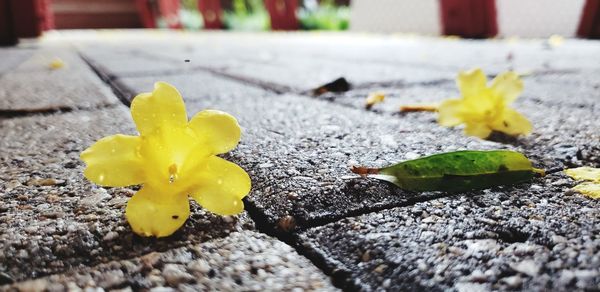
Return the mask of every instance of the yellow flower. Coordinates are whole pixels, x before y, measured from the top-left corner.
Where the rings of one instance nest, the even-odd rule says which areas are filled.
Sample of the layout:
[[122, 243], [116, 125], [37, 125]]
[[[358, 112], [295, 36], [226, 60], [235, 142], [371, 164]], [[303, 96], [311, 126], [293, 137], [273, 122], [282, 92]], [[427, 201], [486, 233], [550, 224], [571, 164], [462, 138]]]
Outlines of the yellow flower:
[[456, 82], [463, 98], [457, 99], [450, 99], [443, 102], [438, 109], [439, 115], [438, 121], [441, 125], [450, 127], [465, 123], [465, 133], [470, 136], [485, 138], [489, 136], [493, 130], [505, 133], [513, 136], [531, 133], [532, 125], [525, 117], [509, 106], [523, 90], [523, 83], [515, 72], [506, 72], [499, 75], [487, 86], [487, 79], [481, 68], [466, 72], [460, 72]]
[[131, 105], [131, 113], [140, 136], [116, 135], [103, 138], [81, 153], [81, 158], [87, 165], [84, 174], [87, 179], [99, 185], [115, 187], [143, 184], [142, 188], [128, 202], [125, 213], [126, 217], [134, 232], [140, 235], [161, 237], [170, 235], [185, 223], [190, 213], [188, 195], [209, 211], [222, 215], [242, 213], [244, 205], [241, 199], [249, 193], [251, 186], [250, 178], [244, 170], [235, 164], [216, 156], [234, 149], [239, 142], [241, 131], [236, 119], [227, 113], [214, 110], [205, 110], [198, 113], [188, 121], [184, 102], [179, 92], [172, 85], [162, 82], [156, 82], [153, 93], [142, 93], [135, 97]]
[[565, 170], [566, 174], [573, 178], [573, 179], [586, 181], [574, 187], [573, 190], [595, 199], [600, 199], [600, 169], [596, 168], [588, 167], [578, 167], [580, 168], [569, 169]]

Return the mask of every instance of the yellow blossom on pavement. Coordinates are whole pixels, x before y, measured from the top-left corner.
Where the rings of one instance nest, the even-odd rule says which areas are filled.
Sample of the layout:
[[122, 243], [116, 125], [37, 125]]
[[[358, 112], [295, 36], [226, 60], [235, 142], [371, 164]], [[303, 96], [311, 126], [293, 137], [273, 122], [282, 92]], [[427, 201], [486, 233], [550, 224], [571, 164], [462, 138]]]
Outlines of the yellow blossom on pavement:
[[470, 71], [460, 72], [457, 79], [457, 83], [462, 98], [445, 100], [438, 108], [439, 115], [438, 121], [441, 125], [450, 127], [465, 124], [465, 135], [487, 138], [494, 131], [502, 132], [512, 136], [530, 134], [532, 126], [528, 119], [514, 109], [509, 106], [519, 96], [523, 89], [523, 83], [515, 72], [505, 72], [494, 78], [488, 87], [487, 78], [481, 69], [475, 69]]
[[187, 115], [184, 102], [179, 92], [171, 85], [164, 82], [156, 82], [153, 92], [140, 94], [133, 99], [131, 106], [131, 113], [140, 136], [131, 136], [119, 134], [103, 138], [81, 153], [81, 158], [87, 165], [84, 174], [87, 179], [102, 186], [118, 187], [142, 184], [142, 188], [128, 202], [125, 213], [126, 217], [134, 232], [140, 235], [162, 237], [170, 235], [184, 224], [190, 213], [188, 195], [207, 210], [222, 215], [230, 215], [242, 212], [244, 207], [242, 200], [250, 191], [251, 182], [247, 173], [237, 165], [215, 155], [225, 153], [235, 148], [240, 140], [241, 130], [236, 119], [227, 113], [215, 110], [205, 110], [198, 113], [189, 121]]
[[600, 169], [596, 168], [588, 167], [578, 167], [580, 168], [569, 169], [565, 170], [565, 173], [574, 179], [586, 181], [581, 183], [573, 188], [573, 190], [595, 199], [600, 199]]

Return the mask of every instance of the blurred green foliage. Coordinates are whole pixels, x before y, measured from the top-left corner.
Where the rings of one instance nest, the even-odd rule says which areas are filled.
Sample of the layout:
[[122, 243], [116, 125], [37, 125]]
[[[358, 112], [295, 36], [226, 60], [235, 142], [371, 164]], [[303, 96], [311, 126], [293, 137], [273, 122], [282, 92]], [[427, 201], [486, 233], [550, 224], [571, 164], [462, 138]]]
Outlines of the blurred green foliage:
[[[300, 29], [309, 30], [344, 30], [348, 29], [349, 23], [349, 7], [336, 5], [334, 0], [300, 0], [303, 4], [298, 10], [298, 18], [300, 25]], [[248, 31], [262, 31], [270, 29], [270, 17], [264, 5], [264, 0], [231, 0], [231, 9], [227, 9], [223, 11], [223, 22], [226, 29]], [[184, 29], [193, 30], [197, 30], [202, 28], [204, 22], [201, 14], [198, 10], [198, 0], [181, 0], [181, 6], [179, 17]], [[158, 20], [159, 27], [167, 27], [166, 22], [162, 19]]]
[[262, 0], [232, 0], [232, 5], [233, 9], [231, 11], [225, 10], [223, 17], [224, 24], [226, 29], [249, 31], [262, 31], [270, 29], [270, 18]]
[[349, 26], [349, 19], [350, 11], [348, 6], [336, 6], [333, 0], [322, 0], [318, 5], [314, 6], [305, 5], [305, 7], [301, 8], [298, 15], [301, 28], [307, 30], [346, 30]]

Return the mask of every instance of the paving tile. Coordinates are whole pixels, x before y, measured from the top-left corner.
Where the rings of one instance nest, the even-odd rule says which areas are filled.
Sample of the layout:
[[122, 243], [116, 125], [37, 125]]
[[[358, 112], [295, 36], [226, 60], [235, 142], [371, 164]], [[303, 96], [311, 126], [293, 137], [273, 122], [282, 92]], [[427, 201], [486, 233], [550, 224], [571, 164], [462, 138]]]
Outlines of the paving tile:
[[89, 268], [80, 269], [66, 273], [23, 282], [0, 288], [8, 290], [42, 290], [59, 291], [90, 288], [137, 290], [154, 289], [162, 291], [288, 291], [338, 291], [331, 284], [328, 278], [309, 261], [296, 253], [294, 249], [278, 240], [252, 231], [232, 232], [228, 237], [191, 245], [159, 253], [155, 252], [131, 259], [110, 262]]
[[574, 182], [561, 175], [552, 175], [532, 182], [528, 187], [500, 188], [422, 202], [409, 207], [396, 208], [345, 219], [308, 230], [298, 236], [299, 243], [311, 254], [321, 260], [341, 287], [371, 291], [425, 290], [430, 291], [454, 290], [463, 291], [515, 290], [538, 291], [595, 290], [600, 284], [600, 229], [600, 202], [569, 191]]
[[17, 48], [9, 47], [11, 48], [0, 47], [0, 54], [1, 58], [0, 63], [0, 75], [1, 75], [16, 67], [24, 61], [34, 53], [34, 50], [29, 48]]
[[[0, 109], [4, 112], [28, 112], [62, 110], [77, 108], [93, 108], [116, 104], [120, 102], [111, 94], [109, 89], [79, 57], [75, 51], [64, 46], [52, 46], [48, 45], [36, 50], [28, 59], [12, 70], [0, 76]], [[48, 66], [54, 58], [60, 58], [65, 62], [66, 66], [60, 69], [52, 70]]]
[[[243, 129], [241, 145], [227, 157], [246, 169], [253, 180], [253, 190], [248, 200], [258, 211], [269, 226], [274, 228], [279, 223], [284, 224], [293, 218], [301, 228], [330, 221], [361, 212], [406, 204], [441, 195], [436, 193], [417, 194], [400, 190], [378, 181], [357, 179], [349, 170], [349, 165], [354, 164], [381, 166], [403, 160], [437, 152], [464, 149], [487, 149], [508, 148], [512, 146], [463, 136], [459, 131], [431, 126], [434, 121], [429, 117], [417, 115], [399, 119], [331, 103], [326, 101], [293, 95], [277, 95], [203, 73], [190, 75], [125, 78], [120, 81], [134, 92], [145, 92], [150, 90], [154, 81], [161, 80], [169, 82], [180, 88], [188, 102], [187, 107], [190, 116], [196, 112], [205, 108], [219, 109], [233, 114], [239, 121]], [[212, 84], [206, 89], [203, 84]]]
[[40, 115], [0, 120], [1, 147], [0, 162], [0, 253], [0, 283], [5, 284], [109, 261], [139, 256], [148, 252], [164, 250], [214, 238], [222, 237], [233, 231], [252, 227], [252, 223], [244, 213], [239, 217], [223, 217], [212, 215], [193, 203], [191, 217], [183, 227], [171, 237], [159, 240], [141, 238], [134, 235], [124, 217], [126, 202], [135, 191], [125, 188], [101, 188], [87, 181], [83, 176], [83, 164], [79, 159], [79, 154], [99, 138], [118, 133], [135, 134], [134, 128], [127, 109], [122, 105], [115, 108], [96, 111], [74, 111], [66, 114]]

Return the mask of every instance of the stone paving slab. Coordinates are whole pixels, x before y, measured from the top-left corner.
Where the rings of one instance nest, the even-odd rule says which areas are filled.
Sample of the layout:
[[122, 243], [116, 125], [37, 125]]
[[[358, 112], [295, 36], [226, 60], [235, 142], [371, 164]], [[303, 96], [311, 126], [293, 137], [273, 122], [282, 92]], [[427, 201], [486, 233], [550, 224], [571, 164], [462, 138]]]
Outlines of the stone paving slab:
[[[437, 193], [413, 193], [400, 190], [382, 182], [357, 179], [349, 170], [350, 165], [357, 164], [380, 166], [428, 154], [459, 149], [486, 149], [509, 148], [511, 146], [462, 136], [462, 132], [438, 127], [431, 127], [432, 118], [419, 115], [399, 119], [351, 108], [312, 98], [290, 95], [278, 95], [204, 73], [132, 78], [124, 78], [119, 81], [133, 92], [149, 91], [156, 80], [168, 81], [178, 87], [186, 99], [189, 115], [206, 108], [219, 109], [230, 113], [238, 119], [243, 129], [241, 145], [227, 157], [248, 171], [253, 181], [253, 190], [248, 200], [264, 218], [270, 227], [280, 226], [285, 232], [294, 229], [284, 223], [292, 219], [301, 228], [339, 219], [349, 215], [394, 206], [411, 204], [416, 201], [429, 199], [441, 195]], [[203, 84], [213, 84], [206, 89]], [[216, 92], [213, 87], [221, 87]]]
[[[93, 48], [84, 50], [91, 58], [107, 64], [106, 69], [120, 76], [141, 76], [166, 70], [171, 71], [197, 66], [216, 69], [241, 78], [255, 80], [293, 90], [307, 90], [342, 76], [357, 84], [392, 81], [419, 82], [436, 79], [452, 80], [456, 71], [478, 67], [486, 68], [489, 74], [495, 74], [507, 70], [516, 70], [523, 73], [540, 73], [598, 69], [600, 65], [588, 61], [600, 48], [595, 42], [580, 40], [567, 40], [558, 46], [550, 46], [546, 40], [503, 40], [489, 41], [467, 40], [459, 41], [425, 37], [352, 35], [336, 34], [234, 34], [189, 33], [171, 37], [165, 42], [166, 36], [150, 34], [142, 42], [144, 50], [140, 49], [140, 41], [124, 40], [116, 50], [114, 45], [94, 44]], [[142, 55], [152, 56], [156, 64], [150, 64]], [[183, 65], [182, 60], [190, 60], [189, 64]], [[106, 51], [118, 52], [106, 55]], [[115, 39], [125, 36], [116, 34]]]
[[153, 251], [159, 251], [225, 236], [232, 231], [251, 228], [253, 224], [244, 213], [239, 218], [215, 216], [194, 204], [191, 216], [183, 228], [167, 239], [157, 240], [140, 238], [133, 234], [123, 215], [127, 199], [135, 192], [130, 188], [101, 188], [87, 181], [82, 175], [84, 165], [79, 159], [79, 153], [101, 137], [118, 133], [136, 134], [127, 109], [122, 105], [115, 108], [96, 111], [76, 111], [64, 114], [42, 115], [0, 120], [1, 147], [0, 162], [0, 253], [0, 284], [33, 278], [108, 261], [134, 257]]
[[4, 47], [0, 47], [0, 55], [3, 57], [0, 61], [0, 76], [8, 71], [13, 69], [28, 58], [34, 53], [34, 49], [30, 48], [20, 48]]
[[552, 175], [524, 187], [500, 188], [423, 202], [408, 207], [396, 208], [345, 219], [301, 233], [299, 239], [310, 253], [324, 261], [338, 284], [349, 289], [361, 289], [367, 291], [392, 290], [421, 290], [434, 291], [451, 289], [461, 291], [517, 290], [540, 291], [596, 290], [600, 284], [600, 223], [599, 202], [568, 191], [574, 183], [563, 176]]
[[[0, 76], [0, 111], [7, 114], [15, 114], [33, 112], [42, 112], [80, 108], [95, 108], [120, 103], [110, 92], [110, 91], [80, 58], [74, 50], [64, 45], [49, 45], [37, 49], [28, 59], [12, 70]], [[56, 70], [49, 69], [49, 63], [56, 58], [63, 60], [66, 66]]]
[[127, 291], [141, 290], [163, 291], [337, 291], [328, 278], [309, 261], [296, 253], [294, 249], [280, 241], [253, 231], [232, 232], [228, 237], [195, 244], [191, 244], [159, 253], [155, 252], [125, 260], [113, 261], [96, 266], [19, 283], [0, 289], [4, 290], [39, 291], [43, 290], [58, 291], [98, 288], [109, 290], [120, 289]]
[[[192, 253], [191, 258], [209, 261], [194, 250], [208, 246], [235, 246], [243, 238], [272, 243], [263, 250], [275, 250], [284, 244], [267, 237], [257, 240], [253, 225], [290, 243], [334, 278], [336, 284], [349, 289], [378, 290], [418, 289], [470, 291], [476, 289], [591, 289], [598, 288], [598, 203], [567, 191], [574, 183], [558, 174], [526, 184], [458, 195], [404, 192], [384, 182], [351, 176], [348, 165], [380, 166], [433, 153], [463, 149], [522, 149], [532, 158], [536, 167], [553, 167], [559, 163], [598, 165], [596, 107], [589, 106], [597, 97], [593, 92], [598, 64], [590, 61], [599, 47], [595, 42], [569, 41], [555, 49], [541, 42], [456, 41], [402, 37], [343, 37], [326, 34], [255, 35], [225, 34], [164, 34], [129, 38], [127, 33], [85, 43], [82, 52], [125, 98], [151, 90], [155, 80], [171, 82], [184, 93], [190, 115], [205, 108], [221, 109], [237, 116], [244, 130], [240, 147], [225, 156], [249, 171], [254, 187], [246, 202], [247, 212], [239, 217], [214, 217], [194, 205], [192, 219], [170, 239], [149, 241], [133, 235], [122, 215], [125, 202], [132, 189], [102, 189], [83, 181], [78, 153], [99, 137], [117, 132], [132, 133], [133, 125], [121, 106], [90, 113], [79, 111], [63, 115], [35, 116], [1, 121], [0, 132], [11, 132], [6, 141], [16, 141], [2, 153], [3, 185], [0, 209], [0, 228], [8, 231], [0, 236], [0, 282], [5, 283], [59, 273], [27, 285], [45, 285], [58, 288], [71, 285], [128, 288], [168, 286], [179, 289], [223, 288], [231, 284], [265, 282], [261, 289], [272, 287], [267, 278], [242, 271], [241, 283], [228, 267], [235, 262], [222, 256], [223, 281], [206, 280], [212, 272], [200, 272], [202, 281], [187, 280], [186, 274], [197, 275], [194, 267], [166, 261], [149, 271], [138, 270], [149, 252], [158, 251], [161, 259]], [[464, 137], [459, 129], [438, 128], [432, 113], [397, 116], [385, 109], [388, 103], [370, 113], [357, 104], [354, 96], [379, 88], [398, 90], [399, 99], [405, 89], [425, 101], [455, 92], [453, 81], [457, 71], [480, 65], [491, 75], [509, 68], [531, 72], [538, 92], [520, 99], [519, 106], [545, 128], [528, 138], [499, 143]], [[299, 96], [289, 92], [302, 92], [343, 75], [359, 88], [338, 98]], [[292, 267], [305, 264], [294, 256], [281, 270], [291, 269], [292, 279], [308, 277]], [[49, 144], [40, 153], [32, 133], [39, 133]], [[104, 282], [120, 272], [133, 278], [113, 284]], [[563, 88], [576, 98], [553, 100]], [[168, 276], [179, 275], [185, 284], [166, 281]], [[93, 199], [84, 206], [80, 188]], [[57, 203], [55, 196], [72, 198], [65, 204]], [[75, 163], [49, 161], [53, 155]]]

